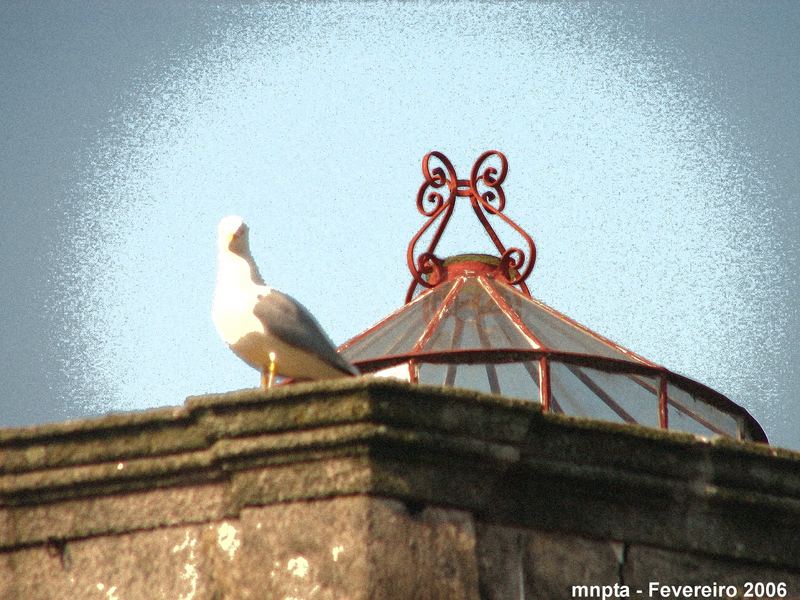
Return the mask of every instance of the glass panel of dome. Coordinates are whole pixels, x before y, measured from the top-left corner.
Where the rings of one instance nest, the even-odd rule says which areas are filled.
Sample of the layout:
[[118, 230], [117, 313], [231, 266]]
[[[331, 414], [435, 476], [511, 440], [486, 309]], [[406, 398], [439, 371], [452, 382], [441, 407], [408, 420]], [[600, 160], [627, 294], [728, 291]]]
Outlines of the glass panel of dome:
[[496, 365], [496, 371], [500, 386], [503, 395], [538, 402], [540, 397], [539, 388], [539, 371], [537, 362], [526, 362], [524, 363], [508, 363]]
[[495, 364], [471, 364], [469, 365], [460, 365], [457, 372], [454, 383], [454, 387], [461, 387], [495, 394], [506, 393], [501, 389], [499, 378], [497, 374], [497, 368]]
[[442, 351], [454, 349], [475, 349], [484, 347], [481, 340], [481, 334], [479, 330], [481, 318], [479, 313], [474, 310], [469, 300], [463, 302], [460, 293], [437, 327], [430, 340], [421, 350], [428, 351]]
[[625, 422], [632, 422], [652, 427], [659, 427], [658, 392], [658, 379], [652, 376], [604, 371], [592, 368], [571, 366], [570, 371], [593, 393], [616, 414], [615, 420], [621, 420]]
[[539, 402], [538, 365], [534, 361], [525, 363], [488, 363], [466, 364], [461, 363], [443, 364], [419, 363], [418, 379], [420, 383], [467, 388], [488, 393], [500, 393], [506, 396]]
[[496, 365], [490, 364], [460, 364], [452, 365], [423, 363], [419, 365], [418, 379], [420, 383], [425, 383], [435, 385], [449, 385], [489, 393], [499, 393], [499, 382], [496, 371]]
[[464, 322], [454, 317], [450, 309], [433, 332], [430, 338], [421, 349], [423, 351], [442, 351], [450, 349], [457, 346], [463, 337], [464, 329]]
[[418, 365], [417, 376], [418, 382], [422, 384], [437, 385], [444, 385], [447, 377], [448, 365], [444, 364], [437, 364], [423, 363]]
[[411, 303], [407, 305], [377, 325], [373, 331], [368, 330], [340, 352], [348, 361], [360, 361], [395, 354], [400, 354], [410, 352], [439, 308], [453, 284], [447, 283], [419, 296]]
[[631, 360], [630, 356], [610, 345], [599, 340], [589, 333], [567, 321], [565, 317], [542, 303], [531, 299], [518, 292], [511, 287], [502, 283], [492, 282], [490, 283], [514, 309], [525, 324], [547, 348], [560, 351], [594, 355], [627, 360]]
[[551, 409], [555, 412], [562, 412], [567, 415], [582, 416], [616, 422], [627, 422], [624, 418], [610, 406], [608, 402], [603, 400], [591, 386], [587, 385], [584, 374], [575, 366], [561, 363], [550, 360]]
[[668, 409], [669, 429], [687, 432], [706, 437], [721, 435], [733, 437], [739, 437], [737, 418], [719, 410], [688, 392], [673, 384], [668, 384]]
[[510, 319], [510, 318], [499, 310], [486, 316], [484, 329], [488, 340], [490, 340], [491, 347], [500, 348], [531, 349], [534, 347], [529, 339], [522, 334], [519, 329]]
[[475, 278], [470, 278], [463, 286], [428, 343], [422, 348], [427, 351], [440, 351], [454, 349], [521, 348], [528, 349], [532, 347], [528, 340], [500, 309]]

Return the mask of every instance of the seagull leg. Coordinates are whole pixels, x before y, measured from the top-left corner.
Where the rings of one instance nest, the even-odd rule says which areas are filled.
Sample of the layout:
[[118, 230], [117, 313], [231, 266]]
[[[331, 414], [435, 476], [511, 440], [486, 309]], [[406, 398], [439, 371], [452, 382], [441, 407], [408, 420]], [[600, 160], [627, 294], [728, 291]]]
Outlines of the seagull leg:
[[269, 357], [270, 361], [267, 369], [262, 370], [262, 389], [269, 389], [272, 387], [276, 370], [276, 356], [275, 352], [270, 352]]

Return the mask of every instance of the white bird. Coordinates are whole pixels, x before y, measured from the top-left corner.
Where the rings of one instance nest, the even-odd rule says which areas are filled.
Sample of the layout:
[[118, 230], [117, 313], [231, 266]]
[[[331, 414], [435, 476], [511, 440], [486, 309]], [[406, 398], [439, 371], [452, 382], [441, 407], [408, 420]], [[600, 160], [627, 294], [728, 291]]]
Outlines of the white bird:
[[240, 216], [228, 216], [221, 220], [218, 227], [218, 271], [212, 311], [212, 318], [218, 333], [236, 355], [262, 373], [262, 387], [271, 387], [274, 374], [292, 378], [313, 380], [355, 375], [359, 372], [339, 355], [330, 339], [309, 311], [293, 298], [266, 285], [260, 274], [250, 253], [247, 226]]

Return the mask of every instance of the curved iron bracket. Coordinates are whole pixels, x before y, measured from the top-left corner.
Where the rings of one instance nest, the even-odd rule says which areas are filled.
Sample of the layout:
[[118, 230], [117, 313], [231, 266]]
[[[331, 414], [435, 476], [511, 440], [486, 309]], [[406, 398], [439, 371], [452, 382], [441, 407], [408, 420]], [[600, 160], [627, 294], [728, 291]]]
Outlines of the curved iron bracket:
[[[410, 241], [407, 251], [407, 263], [413, 278], [406, 296], [406, 304], [411, 300], [418, 285], [427, 288], [435, 287], [428, 280], [439, 281], [440, 277], [429, 277], [433, 274], [441, 275], [443, 260], [436, 256], [434, 252], [452, 215], [457, 197], [468, 197], [473, 210], [500, 254], [500, 272], [506, 283], [518, 286], [526, 295], [531, 296], [525, 282], [536, 261], [536, 247], [530, 235], [503, 213], [505, 206], [505, 196], [502, 186], [508, 171], [508, 163], [505, 155], [494, 149], [480, 155], [473, 166], [468, 180], [458, 179], [453, 165], [445, 155], [435, 150], [426, 154], [422, 161], [424, 180], [417, 194], [416, 204], [419, 212], [428, 219]], [[520, 234], [527, 245], [528, 253], [517, 247], [506, 248], [490, 223], [487, 215], [496, 216]], [[440, 221], [426, 250], [415, 257], [417, 243], [436, 221]], [[490, 159], [499, 159], [499, 168], [491, 165]], [[434, 158], [440, 165], [432, 166]]]

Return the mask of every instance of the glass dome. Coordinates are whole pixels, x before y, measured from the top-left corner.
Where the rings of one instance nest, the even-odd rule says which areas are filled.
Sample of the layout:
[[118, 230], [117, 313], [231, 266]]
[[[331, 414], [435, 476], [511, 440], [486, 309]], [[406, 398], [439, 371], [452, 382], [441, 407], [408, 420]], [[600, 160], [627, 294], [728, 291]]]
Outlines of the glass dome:
[[[414, 277], [405, 306], [341, 346], [340, 353], [364, 372], [429, 384], [461, 387], [540, 402], [544, 411], [688, 432], [705, 437], [719, 436], [766, 442], [764, 431], [750, 414], [721, 394], [635, 354], [531, 297], [524, 281], [533, 266], [535, 247], [530, 237], [502, 213], [505, 201], [501, 186], [508, 165], [501, 153], [489, 152], [478, 158], [469, 181], [457, 180], [449, 161], [440, 153], [431, 153], [422, 161], [425, 180], [417, 197], [418, 210], [430, 218], [409, 245], [408, 264]], [[433, 254], [458, 196], [469, 197], [473, 208], [501, 256], [462, 255], [443, 260]], [[528, 254], [517, 248], [505, 249], [489, 223], [486, 215], [499, 217], [522, 235], [528, 245]], [[415, 246], [420, 237], [439, 218], [439, 225], [427, 250], [414, 260]], [[500, 168], [487, 167], [481, 175], [478, 168], [491, 156], [500, 157]], [[427, 164], [432, 157], [444, 163], [444, 168], [430, 169]], [[426, 197], [435, 207], [426, 211], [423, 194], [431, 188], [435, 190]], [[449, 192], [447, 200], [436, 189], [446, 187]], [[480, 184], [492, 189], [481, 194]]]
[[708, 387], [671, 372], [602, 337], [541, 302], [527, 296], [492, 275], [485, 263], [469, 259], [455, 263], [467, 270], [425, 292], [381, 322], [342, 345], [339, 352], [363, 371], [429, 384], [461, 387], [537, 401], [552, 412], [685, 431], [706, 437], [719, 436], [766, 441], [762, 430], [748, 413]]

